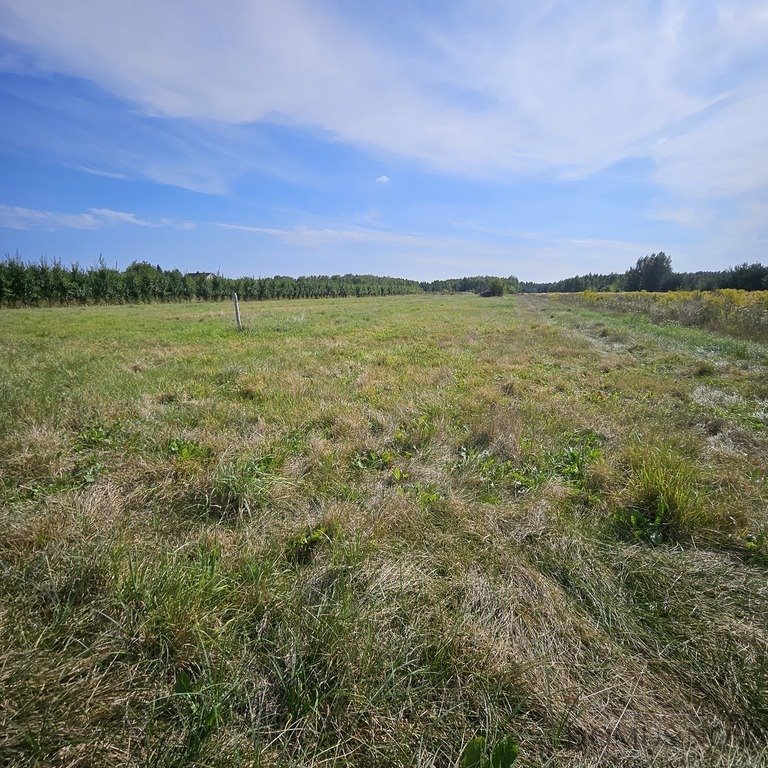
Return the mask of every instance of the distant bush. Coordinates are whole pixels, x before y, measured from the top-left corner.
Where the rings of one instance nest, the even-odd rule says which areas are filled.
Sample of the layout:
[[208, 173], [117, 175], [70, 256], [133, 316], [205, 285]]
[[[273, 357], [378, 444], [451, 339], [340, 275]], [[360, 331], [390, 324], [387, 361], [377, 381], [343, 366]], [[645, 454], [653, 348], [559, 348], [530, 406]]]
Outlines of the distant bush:
[[488, 293], [492, 296], [503, 296], [506, 291], [507, 293], [507, 287], [505, 281], [499, 278], [494, 278], [491, 282], [488, 289]]

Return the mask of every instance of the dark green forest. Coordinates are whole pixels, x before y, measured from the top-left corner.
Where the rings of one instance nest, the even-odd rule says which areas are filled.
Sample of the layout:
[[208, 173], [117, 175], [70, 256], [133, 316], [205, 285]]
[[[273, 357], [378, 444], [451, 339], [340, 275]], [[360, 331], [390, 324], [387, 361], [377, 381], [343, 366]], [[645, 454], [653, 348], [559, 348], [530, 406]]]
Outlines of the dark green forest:
[[662, 252], [640, 258], [635, 265], [624, 273], [588, 274], [547, 283], [526, 282], [520, 283], [520, 291], [529, 293], [552, 292], [578, 292], [588, 290], [601, 291], [638, 291], [661, 292], [679, 290], [711, 290], [731, 288], [746, 290], [768, 290], [768, 268], [759, 263], [744, 264], [720, 271], [674, 272], [669, 255]]
[[506, 293], [517, 293], [520, 289], [519, 280], [513, 276], [504, 278], [489, 276], [475, 276], [432, 281], [420, 283], [421, 289], [427, 292], [449, 293], [462, 292], [471, 292], [497, 296]]

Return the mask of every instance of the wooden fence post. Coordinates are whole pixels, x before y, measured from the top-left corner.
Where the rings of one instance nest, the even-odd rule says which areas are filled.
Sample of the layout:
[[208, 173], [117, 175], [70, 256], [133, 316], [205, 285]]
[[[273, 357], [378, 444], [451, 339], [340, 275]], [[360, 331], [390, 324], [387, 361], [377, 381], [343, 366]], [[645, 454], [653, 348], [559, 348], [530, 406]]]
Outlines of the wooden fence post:
[[238, 297], [236, 292], [233, 292], [232, 297], [235, 309], [235, 317], [237, 325], [238, 331], [243, 331], [241, 320], [240, 310]]

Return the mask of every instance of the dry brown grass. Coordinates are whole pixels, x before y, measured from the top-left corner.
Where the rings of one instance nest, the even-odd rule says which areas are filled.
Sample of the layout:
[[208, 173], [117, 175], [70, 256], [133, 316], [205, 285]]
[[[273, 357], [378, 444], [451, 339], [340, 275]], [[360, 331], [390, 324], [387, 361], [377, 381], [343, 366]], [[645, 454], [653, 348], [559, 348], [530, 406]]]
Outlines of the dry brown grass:
[[[237, 335], [221, 307], [146, 307], [140, 325], [128, 309], [55, 310], [38, 317], [84, 342], [43, 348], [11, 311], [0, 336], [29, 351], [30, 369], [14, 365], [4, 372], [8, 414], [0, 432], [3, 510], [0, 526], [0, 753], [6, 764], [22, 766], [455, 766], [468, 739], [481, 734], [491, 744], [512, 735], [526, 766], [750, 766], [766, 764], [768, 620], [766, 490], [768, 446], [761, 420], [766, 356], [749, 358], [713, 337], [719, 351], [703, 360], [701, 336], [674, 335], [552, 305], [539, 298], [436, 297], [305, 302], [248, 307], [250, 331]], [[96, 367], [89, 335], [114, 338]]]

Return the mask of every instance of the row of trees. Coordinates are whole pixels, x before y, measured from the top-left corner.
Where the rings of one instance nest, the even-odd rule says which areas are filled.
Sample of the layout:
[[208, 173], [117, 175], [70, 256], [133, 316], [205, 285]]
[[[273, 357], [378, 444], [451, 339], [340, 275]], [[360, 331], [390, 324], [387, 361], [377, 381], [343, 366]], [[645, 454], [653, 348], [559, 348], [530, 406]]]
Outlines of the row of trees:
[[246, 277], [233, 279], [210, 273], [183, 273], [178, 270], [164, 270], [145, 261], [134, 262], [123, 271], [109, 267], [101, 257], [94, 267], [83, 269], [77, 264], [65, 268], [60, 261], [25, 262], [18, 256], [6, 256], [0, 263], [0, 307], [105, 303], [139, 303], [157, 301], [222, 300], [236, 291], [242, 300], [394, 295], [425, 292], [432, 293], [473, 292], [488, 295], [523, 292], [637, 291], [706, 290], [733, 288], [748, 290], [768, 289], [768, 268], [758, 264], [745, 264], [723, 271], [677, 273], [673, 271], [670, 257], [661, 252], [643, 257], [625, 273], [589, 274], [549, 283], [519, 282], [516, 277], [475, 276], [419, 283], [413, 280], [365, 275], [310, 276], [297, 278], [282, 276], [264, 278]]
[[586, 290], [604, 291], [640, 291], [659, 292], [679, 290], [710, 290], [732, 288], [747, 290], [768, 290], [768, 268], [758, 263], [741, 265], [722, 271], [704, 271], [685, 273], [674, 272], [670, 257], [664, 251], [640, 258], [635, 265], [624, 273], [594, 274], [573, 277], [550, 283], [523, 282], [520, 287], [523, 292], [578, 292]]
[[84, 269], [76, 264], [66, 268], [59, 261], [31, 263], [24, 262], [18, 255], [0, 260], [0, 305], [6, 307], [77, 304], [166, 302], [199, 300], [212, 301], [226, 298], [236, 291], [242, 300], [265, 300], [287, 298], [307, 298], [390, 295], [422, 292], [417, 281], [396, 278], [361, 275], [310, 276], [297, 278], [280, 276], [264, 278], [247, 277], [232, 279], [209, 273], [183, 273], [178, 270], [166, 270], [143, 261], [133, 263], [124, 271], [108, 267], [102, 258], [94, 267]]

